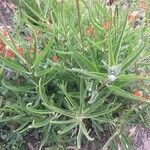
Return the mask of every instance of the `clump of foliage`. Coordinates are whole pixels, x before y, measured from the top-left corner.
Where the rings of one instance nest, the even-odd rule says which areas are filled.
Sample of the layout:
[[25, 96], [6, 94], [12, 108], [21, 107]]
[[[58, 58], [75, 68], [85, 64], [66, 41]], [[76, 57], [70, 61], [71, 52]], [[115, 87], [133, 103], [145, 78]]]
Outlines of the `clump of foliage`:
[[[85, 138], [89, 141], [93, 141], [94, 138], [90, 131], [95, 132], [94, 136], [99, 135], [106, 125], [112, 127], [112, 135], [105, 144], [102, 149], [108, 148], [117, 149], [117, 144], [111, 144], [119, 141], [124, 149], [128, 149], [129, 145], [133, 149], [133, 145], [125, 132], [126, 125], [130, 125], [136, 123], [142, 123], [148, 126], [149, 122], [149, 86], [150, 77], [147, 75], [149, 71], [149, 30], [145, 20], [149, 13], [144, 7], [140, 8], [132, 6], [124, 8], [120, 2], [112, 6], [108, 6], [100, 1], [88, 1], [84, 0], [68, 1], [63, 0], [59, 1], [53, 0], [33, 1], [39, 9], [35, 9], [24, 0], [21, 0], [22, 3], [26, 9], [18, 9], [16, 13], [16, 22], [13, 30], [10, 34], [6, 28], [1, 33], [0, 61], [1, 69], [1, 106], [0, 111], [1, 115], [0, 122], [6, 123], [13, 126], [13, 132], [19, 134], [26, 133], [31, 130], [38, 129], [42, 132], [42, 140], [40, 148], [49, 143], [54, 146], [54, 149], [64, 149], [70, 144], [80, 149]], [[143, 12], [144, 18], [139, 24], [135, 26], [135, 20], [142, 15], [133, 13], [133, 9], [139, 9]], [[30, 10], [31, 14], [30, 16], [26, 10]], [[143, 88], [139, 90], [141, 83]], [[142, 74], [144, 69], [146, 73]]]

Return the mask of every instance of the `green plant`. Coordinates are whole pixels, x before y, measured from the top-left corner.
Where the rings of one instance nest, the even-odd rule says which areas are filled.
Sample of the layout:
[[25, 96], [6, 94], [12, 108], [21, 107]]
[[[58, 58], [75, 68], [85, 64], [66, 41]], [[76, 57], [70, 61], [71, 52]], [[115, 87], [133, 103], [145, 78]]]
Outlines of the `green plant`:
[[[128, 149], [128, 145], [132, 146], [124, 132], [125, 125], [137, 122], [137, 118], [144, 122], [147, 115], [144, 115], [145, 111], [149, 112], [149, 100], [145, 98], [135, 96], [131, 91], [132, 87], [137, 81], [142, 80], [148, 82], [150, 78], [139, 75], [136, 71], [138, 60], [142, 54], [147, 53], [149, 56], [149, 42], [147, 29], [144, 23], [137, 28], [134, 29], [128, 20], [128, 15], [131, 9], [121, 11], [122, 8], [120, 4], [116, 5], [115, 10], [108, 9], [102, 2], [98, 1], [93, 2], [79, 1], [72, 2], [63, 0], [59, 2], [52, 0], [39, 1], [40, 12], [33, 9], [25, 0], [21, 0], [25, 7], [32, 12], [33, 16], [27, 13], [24, 9], [18, 10], [15, 32], [9, 34], [7, 38], [0, 34], [0, 36], [5, 44], [10, 48], [15, 56], [7, 57], [0, 56], [2, 88], [14, 93], [8, 97], [9, 104], [4, 102], [0, 109], [1, 115], [0, 122], [15, 122], [16, 126], [15, 133], [22, 133], [35, 128], [38, 128], [43, 131], [43, 138], [40, 149], [51, 139], [54, 146], [61, 145], [65, 148], [69, 143], [73, 143], [78, 148], [82, 148], [82, 139], [83, 135], [90, 141], [95, 140], [90, 134], [91, 127], [97, 132], [103, 129], [103, 126], [108, 125], [112, 127], [114, 133], [104, 146], [103, 149], [107, 148], [118, 137], [124, 149]], [[6, 74], [11, 70], [15, 76], [9, 80]], [[32, 36], [32, 43], [25, 41], [25, 36]], [[65, 135], [64, 141], [60, 141], [58, 134]], [[18, 51], [17, 42], [23, 50]], [[27, 34], [20, 36], [21, 31]], [[74, 137], [70, 142], [69, 137]], [[87, 125], [90, 121], [90, 127]], [[145, 61], [144, 56], [141, 57]], [[20, 16], [20, 10], [22, 15]], [[33, 51], [30, 50], [32, 47]]]
[[[33, 13], [32, 12], [30, 9], [31, 6], [33, 10], [35, 10], [35, 13], [37, 11], [39, 13], [41, 11], [39, 6], [38, 5], [38, 1], [34, 0], [30, 1], [29, 0], [25, 0], [26, 4], [25, 2], [24, 4], [22, 0], [12, 0], [13, 3], [18, 6], [18, 8], [22, 9], [23, 12], [24, 10], [27, 14], [28, 15], [37, 20], [38, 22], [38, 17]], [[26, 5], [30, 6], [29, 8], [27, 7], [26, 6]]]

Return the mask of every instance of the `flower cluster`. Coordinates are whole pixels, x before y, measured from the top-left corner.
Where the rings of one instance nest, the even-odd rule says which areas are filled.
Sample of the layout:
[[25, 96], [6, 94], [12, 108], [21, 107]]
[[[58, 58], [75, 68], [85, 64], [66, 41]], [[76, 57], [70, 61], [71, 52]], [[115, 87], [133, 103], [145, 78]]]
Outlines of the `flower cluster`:
[[[0, 39], [0, 54], [5, 56], [9, 58], [14, 58], [14, 56], [13, 52], [9, 49], [7, 48], [2, 39]], [[1, 34], [9, 40], [9, 35], [8, 31], [4, 30], [6, 29], [1, 28], [0, 31]]]
[[[13, 51], [11, 50], [13, 49], [8, 48], [5, 44], [1, 38], [0, 40], [0, 54], [8, 58], [13, 59], [15, 58], [15, 55]], [[23, 56], [24, 55], [24, 51], [22, 47], [19, 46], [15, 47], [17, 48], [17, 51], [19, 55]], [[4, 35], [2, 36], [4, 36], [9, 40], [10, 40], [8, 34], [8, 32], [4, 30], [0, 32]]]
[[[15, 55], [12, 49], [11, 49], [7, 46], [6, 45], [3, 41], [4, 40], [0, 39], [0, 55], [2, 55], [8, 58], [13, 60], [15, 59]], [[29, 50], [30, 54], [33, 54], [35, 52], [35, 48], [31, 45], [33, 45], [33, 40], [31, 36], [26, 36], [28, 37], [24, 37], [24, 40], [29, 43], [30, 47]], [[25, 57], [25, 50], [19, 45], [16, 46], [16, 51], [21, 57]], [[0, 28], [0, 33], [9, 41], [11, 41], [9, 37], [9, 31], [6, 30], [2, 28], [1, 30]], [[56, 55], [55, 54], [52, 58], [52, 60], [54, 63], [58, 63], [59, 61], [59, 57]]]
[[137, 10], [132, 12], [128, 15], [128, 22], [134, 26], [132, 27], [136, 27], [141, 24], [141, 22], [145, 16], [148, 9], [148, 5], [145, 0], [140, 0], [137, 7]]

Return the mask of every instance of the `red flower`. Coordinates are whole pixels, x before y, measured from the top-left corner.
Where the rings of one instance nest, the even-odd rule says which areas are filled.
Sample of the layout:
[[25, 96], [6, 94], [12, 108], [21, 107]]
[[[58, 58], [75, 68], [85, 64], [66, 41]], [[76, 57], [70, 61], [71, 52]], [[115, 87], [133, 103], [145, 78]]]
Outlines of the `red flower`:
[[109, 30], [111, 24], [110, 21], [106, 21], [108, 22], [105, 22], [102, 26], [103, 29], [107, 31]]
[[141, 97], [143, 96], [143, 92], [138, 90], [136, 91], [134, 91], [133, 94], [134, 96]]
[[14, 59], [15, 56], [14, 55], [13, 51], [11, 49], [7, 49], [9, 50], [6, 50], [5, 55], [7, 58]]
[[5, 48], [5, 44], [1, 41], [0, 42], [0, 54], [2, 54]]
[[54, 63], [58, 63], [59, 59], [60, 58], [56, 55], [54, 55], [52, 59]]
[[93, 33], [93, 29], [92, 25], [89, 25], [86, 30], [86, 31], [88, 34], [92, 34]]

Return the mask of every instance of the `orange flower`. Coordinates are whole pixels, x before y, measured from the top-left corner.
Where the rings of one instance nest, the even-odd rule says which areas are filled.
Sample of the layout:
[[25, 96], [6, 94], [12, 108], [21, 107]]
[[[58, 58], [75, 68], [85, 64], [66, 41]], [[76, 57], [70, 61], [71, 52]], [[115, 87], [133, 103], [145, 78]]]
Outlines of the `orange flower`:
[[52, 59], [54, 63], [58, 63], [59, 59], [57, 55], [54, 55]]
[[36, 48], [32, 47], [28, 50], [30, 50], [30, 53], [34, 53], [35, 49]]
[[2, 36], [8, 37], [9, 34], [8, 33], [5, 29], [2, 33], [4, 35]]
[[22, 57], [24, 54], [24, 49], [21, 47], [17, 47], [17, 51]]
[[109, 30], [111, 24], [110, 21], [106, 21], [108, 22], [105, 22], [102, 26], [103, 29], [107, 31]]
[[92, 25], [89, 25], [86, 30], [86, 31], [88, 34], [92, 34], [93, 33], [93, 29]]
[[132, 22], [137, 18], [131, 14], [128, 15], [128, 21], [130, 22]]
[[15, 55], [14, 57], [14, 54], [11, 49], [7, 49], [9, 50], [6, 50], [5, 55], [7, 58], [14, 59]]
[[133, 94], [134, 96], [141, 97], [143, 96], [143, 92], [138, 90], [136, 91], [134, 91]]
[[130, 22], [134, 22], [138, 16], [138, 12], [136, 11], [133, 12], [128, 15], [128, 21]]

